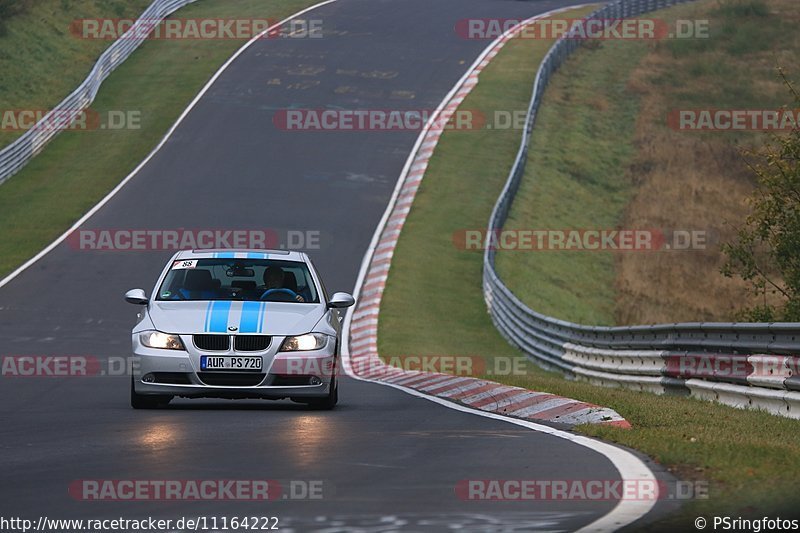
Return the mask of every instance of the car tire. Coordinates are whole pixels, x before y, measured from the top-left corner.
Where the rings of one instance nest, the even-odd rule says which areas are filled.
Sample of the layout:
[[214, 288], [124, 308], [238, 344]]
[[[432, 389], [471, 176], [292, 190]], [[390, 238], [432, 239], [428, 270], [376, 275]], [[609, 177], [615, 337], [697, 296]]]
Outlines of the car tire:
[[130, 404], [133, 409], [155, 409], [161, 406], [165, 406], [172, 400], [173, 396], [165, 395], [144, 395], [138, 394], [135, 390], [133, 377], [131, 378], [130, 395]]
[[338, 402], [338, 382], [334, 376], [332, 380], [328, 395], [323, 398], [310, 400], [308, 403], [309, 407], [316, 410], [330, 410], [334, 408]]

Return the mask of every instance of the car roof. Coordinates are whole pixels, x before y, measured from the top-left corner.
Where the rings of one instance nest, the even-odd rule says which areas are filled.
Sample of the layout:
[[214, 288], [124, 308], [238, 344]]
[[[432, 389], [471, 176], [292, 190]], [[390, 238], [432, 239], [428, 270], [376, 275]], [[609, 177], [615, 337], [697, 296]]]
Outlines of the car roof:
[[305, 253], [295, 251], [262, 249], [197, 249], [195, 250], [184, 250], [177, 253], [174, 259], [192, 259], [225, 258], [248, 259], [278, 259], [282, 260], [308, 262]]

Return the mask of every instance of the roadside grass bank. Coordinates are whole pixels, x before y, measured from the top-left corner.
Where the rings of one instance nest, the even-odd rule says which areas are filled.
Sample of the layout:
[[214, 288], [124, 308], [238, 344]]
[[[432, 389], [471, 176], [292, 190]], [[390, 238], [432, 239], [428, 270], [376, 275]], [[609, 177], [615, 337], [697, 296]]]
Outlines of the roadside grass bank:
[[[212, 75], [245, 41], [241, 40], [191, 40], [153, 40], [145, 42], [128, 60], [105, 81], [92, 108], [103, 117], [111, 110], [134, 111], [140, 120], [138, 129], [108, 129], [92, 131], [64, 131], [22, 170], [0, 187], [0, 276], [7, 274], [38, 252], [65, 231], [135, 168], [157, 144], [193, 98]], [[284, 18], [316, 2], [312, 0], [225, 0], [202, 0], [178, 11], [181, 18]]]
[[[482, 252], [461, 250], [452, 242], [455, 232], [484, 228], [516, 154], [520, 134], [519, 130], [483, 129], [475, 131], [447, 130], [440, 139], [399, 240], [381, 305], [378, 338], [379, 352], [384, 359], [407, 355], [483, 356], [492, 369], [494, 357], [524, 357], [498, 334], [487, 314], [481, 287]], [[709, 498], [689, 501], [675, 515], [661, 519], [655, 529], [686, 528], [699, 515], [761, 516], [794, 514], [794, 488], [800, 469], [800, 445], [796, 438], [800, 422], [687, 398], [659, 396], [565, 380], [560, 374], [545, 371], [526, 361], [517, 375], [483, 375], [478, 377], [589, 402], [615, 409], [634, 426], [629, 430], [593, 425], [576, 427], [579, 432], [634, 448], [652, 457], [682, 479], [709, 483]], [[602, 116], [584, 117], [586, 113], [602, 114], [603, 108], [633, 119], [645, 108], [640, 98], [627, 103], [626, 81], [613, 82], [626, 73], [622, 53], [641, 60], [651, 52], [648, 44], [604, 42], [599, 48], [581, 50], [554, 79], [556, 89], [567, 77], [576, 87], [554, 93], [574, 104], [567, 117], [551, 111], [552, 94], [549, 88], [536, 126], [565, 124], [598, 132], [597, 136], [550, 132], [549, 149], [536, 149], [544, 158], [570, 154], [594, 181], [577, 191], [565, 182], [558, 191], [578, 196], [563, 217], [589, 209], [604, 221], [615, 222], [636, 195], [617, 173], [637, 157], [636, 146], [609, 146], [607, 136], [635, 138], [636, 127], [619, 123], [606, 123]], [[461, 105], [461, 109], [479, 110], [489, 117], [497, 110], [526, 110], [534, 74], [550, 43], [536, 40], [516, 40], [509, 42], [482, 73], [479, 84]], [[574, 65], [585, 65], [585, 55], [609, 54], [604, 67], [592, 71], [596, 81], [611, 82], [617, 93], [605, 98], [600, 82], [593, 89], [599, 99], [594, 105], [578, 102], [578, 89], [590, 86], [590, 74], [575, 71]], [[612, 257], [584, 276], [587, 291], [592, 278], [614, 282]], [[686, 17], [686, 5], [652, 15], [668, 18]], [[614, 318], [614, 308], [585, 309], [595, 317]], [[572, 200], [549, 193], [550, 208], [557, 211], [559, 203]], [[601, 194], [612, 208], [584, 205]], [[589, 174], [593, 157], [603, 157], [597, 165], [605, 174]], [[613, 292], [590, 296], [594, 302]], [[516, 259], [527, 252], [516, 252], [507, 255]], [[545, 252], [526, 254], [539, 259]], [[591, 146], [593, 140], [602, 140], [602, 146]], [[568, 300], [573, 307], [579, 306], [574, 297]], [[705, 1], [703, 8], [719, 4]], [[542, 281], [538, 290], [549, 290]]]
[[[733, 321], [740, 309], [756, 304], [743, 281], [723, 277], [720, 270], [725, 258], [720, 244], [731, 241], [750, 211], [745, 201], [756, 181], [738, 150], [760, 147], [769, 137], [765, 133], [749, 131], [700, 132], [675, 129], [678, 110], [717, 109], [777, 109], [793, 100], [776, 71], [777, 64], [791, 69], [800, 50], [800, 33], [795, 31], [800, 15], [793, 0], [708, 0], [676, 7], [665, 13], [664, 19], [708, 20], [709, 38], [677, 39], [658, 41], [602, 41], [597, 47], [585, 47], [555, 76], [549, 86], [533, 137], [525, 174], [504, 229], [584, 230], [654, 230], [654, 244], [662, 234], [668, 247], [651, 251], [587, 250], [498, 251], [497, 270], [510, 289], [533, 309], [565, 320], [594, 325], [622, 325], [693, 321]], [[680, 250], [682, 236], [695, 232], [699, 237], [692, 249]]]
[[[0, 30], [0, 96], [0, 110], [50, 110], [82, 82], [101, 53], [110, 45], [112, 41], [93, 39], [82, 39], [70, 32], [70, 24], [77, 19], [112, 18], [137, 18], [153, 0], [104, 0], [99, 2], [92, 0], [20, 0], [14, 15], [2, 23]], [[0, 129], [0, 147], [5, 146], [21, 135], [22, 131]]]
[[[409, 353], [404, 348], [424, 348], [424, 354], [486, 354], [507, 355], [516, 353], [495, 330], [488, 318], [482, 296], [481, 283], [481, 252], [458, 250], [453, 241], [454, 235], [463, 230], [484, 228], [518, 149], [520, 132], [513, 128], [482, 128], [473, 130], [449, 130], [441, 137], [418, 192], [395, 251], [380, 313], [379, 345], [381, 354]], [[499, 55], [482, 71], [479, 84], [461, 105], [461, 109], [478, 110], [486, 117], [494, 117], [495, 113], [527, 109], [532, 85], [539, 63], [554, 41], [513, 39], [506, 44]], [[593, 12], [591, 7], [565, 13], [563, 17], [580, 17]]]

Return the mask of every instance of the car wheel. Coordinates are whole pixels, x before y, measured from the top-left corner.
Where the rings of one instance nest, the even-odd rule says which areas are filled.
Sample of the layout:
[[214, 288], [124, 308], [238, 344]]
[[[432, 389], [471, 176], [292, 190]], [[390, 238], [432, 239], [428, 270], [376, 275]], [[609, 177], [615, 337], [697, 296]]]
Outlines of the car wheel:
[[332, 380], [330, 389], [328, 395], [323, 398], [310, 400], [308, 404], [312, 409], [327, 410], [333, 409], [338, 402], [338, 383], [335, 377]]
[[173, 396], [165, 395], [144, 395], [138, 394], [135, 390], [133, 377], [131, 377], [130, 396], [130, 403], [132, 408], [137, 409], [154, 409], [160, 406], [166, 405], [172, 400]]

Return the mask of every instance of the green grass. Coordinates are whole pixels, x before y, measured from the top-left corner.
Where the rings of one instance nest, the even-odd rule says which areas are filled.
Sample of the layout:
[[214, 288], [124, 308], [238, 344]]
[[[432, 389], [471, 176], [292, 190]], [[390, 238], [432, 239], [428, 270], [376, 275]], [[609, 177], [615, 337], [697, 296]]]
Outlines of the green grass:
[[728, 515], [757, 517], [797, 511], [794, 490], [800, 470], [800, 444], [797, 439], [800, 422], [752, 411], [745, 411], [696, 399], [656, 395], [620, 389], [598, 387], [582, 382], [567, 381], [560, 375], [527, 365], [527, 374], [501, 378], [503, 383], [578, 399], [612, 408], [623, 415], [634, 428], [629, 430], [595, 425], [585, 425], [575, 428], [581, 433], [613, 442], [642, 451], [682, 479], [709, 483], [709, 498], [690, 501], [675, 514], [660, 521], [663, 530], [689, 527], [694, 516]]
[[[8, 273], [40, 250], [69, 227], [116, 185], [150, 152], [209, 78], [243, 42], [234, 40], [153, 40], [145, 43], [104, 83], [92, 108], [103, 115], [109, 110], [133, 110], [141, 113], [141, 128], [128, 130], [64, 131], [20, 172], [0, 187], [0, 227], [5, 228], [0, 237], [0, 275]], [[182, 18], [235, 17], [283, 18], [313, 3], [309, 0], [202, 0], [179, 11]]]
[[[459, 231], [484, 227], [518, 149], [520, 132], [515, 129], [450, 130], [440, 139], [398, 243], [381, 310], [380, 349], [386, 355], [404, 353], [400, 347], [420, 348], [430, 354], [464, 354], [507, 355], [514, 352], [494, 329], [486, 313], [481, 291], [481, 252], [456, 249], [452, 237]], [[512, 40], [503, 49], [502, 56], [491, 62], [481, 75], [479, 86], [462, 105], [463, 109], [480, 110], [486, 117], [493, 117], [495, 111], [526, 110], [538, 63], [553, 43], [542, 40]], [[436, 257], [435, 263], [420, 261], [424, 257]], [[432, 268], [421, 268], [425, 262]]]
[[[1, 109], [50, 109], [56, 105], [83, 81], [98, 57], [112, 41], [81, 39], [70, 33], [70, 21], [85, 18], [135, 18], [141, 13], [153, 0], [105, 0], [101, 2], [93, 0], [38, 0], [29, 3], [29, 7], [3, 24], [3, 30], [0, 34], [0, 95]], [[19, 132], [0, 131], [0, 147], [4, 146], [23, 133]]]
[[[520, 132], [515, 130], [450, 131], [443, 134], [398, 242], [381, 307], [378, 343], [383, 358], [407, 354], [442, 355], [522, 356], [497, 333], [487, 314], [481, 288], [482, 253], [458, 250], [452, 241], [453, 232], [484, 227], [516, 153]], [[592, 425], [576, 427], [579, 432], [643, 451], [682, 479], [708, 481], [710, 499], [692, 501], [658, 523], [658, 529], [687, 529], [697, 515], [763, 516], [792, 510], [793, 493], [800, 470], [799, 422], [689, 398], [659, 396], [565, 380], [562, 376], [525, 363], [523, 373], [513, 376], [480, 376], [513, 385], [579, 399], [615, 409], [634, 426], [631, 430]], [[630, 123], [637, 113], [637, 99], [627, 92], [622, 54], [646, 54], [648, 45], [638, 44], [622, 50], [612, 42], [596, 50], [583, 50], [564, 67], [569, 74], [556, 76], [540, 112], [539, 125], [547, 134], [537, 133], [530, 158], [554, 172], [537, 172], [536, 184], [547, 184], [553, 190], [538, 189], [539, 198], [528, 189], [515, 205], [515, 223], [531, 228], [527, 215], [550, 227], [613, 225], [631, 192], [619, 169], [631, 156], [632, 127], [609, 119], [618, 114]], [[490, 114], [496, 109], [526, 109], [531, 82], [548, 42], [511, 41], [481, 75], [480, 82], [460, 107]], [[586, 278], [580, 290], [594, 293], [593, 283], [604, 284], [613, 279], [613, 266], [607, 258], [592, 257], [598, 267], [581, 263], [556, 265], [554, 257], [545, 252], [527, 254], [543, 264], [548, 278], [537, 277], [526, 293], [549, 301], [552, 309], [559, 307], [558, 289], [564, 289], [562, 311], [596, 321], [611, 321], [610, 307], [601, 300], [614, 294], [603, 290], [589, 296], [591, 306], [579, 302], [574, 290], [575, 275]], [[519, 281], [533, 275], [530, 264], [521, 263]], [[602, 52], [604, 61], [600, 67], [586, 64]], [[525, 252], [507, 253], [507, 260], [522, 261]], [[604, 96], [598, 100], [598, 79], [604, 83]], [[557, 207], [563, 201], [570, 209]]]
[[[555, 230], [598, 228], [611, 230], [619, 226], [622, 213], [633, 192], [632, 184], [620, 169], [628, 167], [636, 150], [633, 145], [635, 121], [639, 109], [638, 100], [625, 86], [631, 65], [647, 52], [646, 44], [617, 41], [604, 43], [602, 51], [589, 51], [579, 55], [568, 65], [570, 76], [556, 76], [548, 87], [546, 100], [534, 131], [522, 185], [516, 197], [504, 230], [542, 229]], [[606, 325], [614, 325], [615, 287], [614, 251], [585, 252], [546, 250], [533, 252], [524, 251], [497, 251], [497, 268], [502, 280], [529, 303], [535, 301], [537, 311], [583, 323]], [[598, 95], [597, 86], [606, 88]]]
[[[607, 41], [576, 54], [550, 84], [534, 132], [523, 180], [504, 229], [611, 229], [624, 226], [625, 211], [637, 190], [638, 169], [633, 165], [640, 152], [636, 142], [652, 138], [650, 133], [664, 128], [665, 110], [701, 107], [738, 108], [778, 107], [787, 96], [773, 91], [776, 85], [763, 82], [776, 79], [771, 65], [758, 53], [771, 49], [780, 34], [775, 28], [789, 29], [783, 18], [770, 14], [765, 3], [759, 0], [729, 0], [674, 7], [667, 18], [708, 18], [711, 38], [668, 40], [654, 44], [642, 41]], [[584, 324], [615, 325], [624, 317], [635, 317], [640, 313], [633, 303], [628, 309], [618, 288], [631, 280], [620, 276], [619, 252], [543, 251], [539, 252], [499, 251], [496, 258], [499, 275], [518, 297], [541, 313]], [[663, 60], [674, 59], [672, 68], [664, 68], [647, 77], [647, 81], [661, 86], [659, 114], [649, 111], [648, 129], [636, 137], [641, 95], [638, 84], [630, 81], [647, 55], [652, 53]], [[686, 206], [668, 208], [656, 205], [646, 214], [650, 220], [669, 218], [675, 228], [691, 222], [692, 217], [681, 212]], [[754, 141], [753, 133], [719, 133], [706, 136], [734, 143]], [[692, 316], [690, 309], [680, 316], [668, 317], [668, 321], [705, 320], [707, 316]], [[718, 271], [706, 264], [703, 275], [721, 277]], [[639, 288], [660, 280], [654, 275], [653, 280], [635, 280]], [[728, 301], [715, 306], [726, 313]], [[681, 159], [681, 147], [672, 156]], [[655, 299], [645, 305], [660, 305]]]

